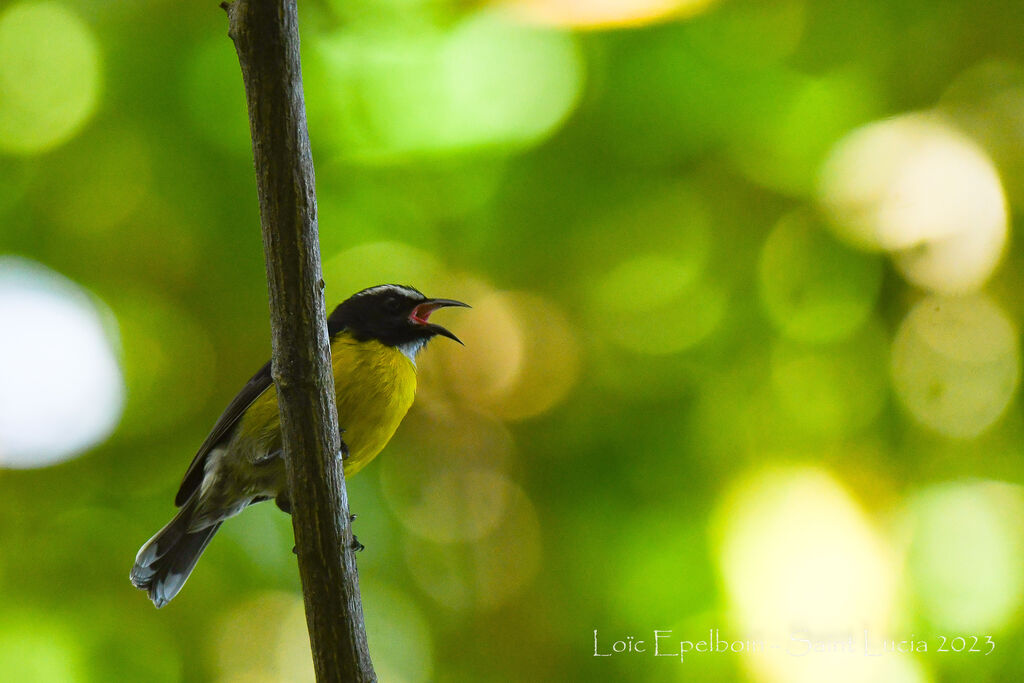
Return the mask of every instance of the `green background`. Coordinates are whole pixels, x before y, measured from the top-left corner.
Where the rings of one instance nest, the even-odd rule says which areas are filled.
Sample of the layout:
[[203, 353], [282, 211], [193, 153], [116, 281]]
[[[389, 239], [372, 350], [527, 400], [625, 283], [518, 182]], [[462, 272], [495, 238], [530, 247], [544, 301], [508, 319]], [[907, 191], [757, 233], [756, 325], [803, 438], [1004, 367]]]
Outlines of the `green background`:
[[[1022, 252], [1011, 236], [1024, 196], [1024, 45], [1018, 0], [747, 0], [636, 2], [521, 0], [499, 5], [447, 0], [306, 0], [300, 7], [306, 100], [316, 171], [322, 251], [330, 306], [362, 287], [395, 281], [475, 305], [437, 314], [467, 345], [437, 339], [421, 357], [418, 402], [383, 455], [349, 483], [371, 650], [382, 681], [1007, 681], [1024, 677], [1024, 472], [1019, 388]], [[270, 352], [264, 267], [243, 91], [224, 15], [215, 2], [28, 0], [0, 7], [0, 407], [22, 417], [0, 421], [0, 677], [13, 681], [311, 681], [289, 518], [267, 504], [225, 524], [179, 597], [159, 612], [126, 579], [137, 548], [169, 518], [180, 477], [222, 408]], [[762, 639], [779, 649], [654, 658], [653, 630], [671, 630], [669, 653], [715, 629], [730, 642]], [[865, 629], [873, 652], [893, 641], [925, 642], [928, 652], [864, 654]], [[935, 651], [956, 636], [978, 637], [980, 653]], [[595, 657], [604, 654], [629, 637], [648, 642], [648, 652]], [[84, 327], [51, 312], [60, 301], [85, 316]]]

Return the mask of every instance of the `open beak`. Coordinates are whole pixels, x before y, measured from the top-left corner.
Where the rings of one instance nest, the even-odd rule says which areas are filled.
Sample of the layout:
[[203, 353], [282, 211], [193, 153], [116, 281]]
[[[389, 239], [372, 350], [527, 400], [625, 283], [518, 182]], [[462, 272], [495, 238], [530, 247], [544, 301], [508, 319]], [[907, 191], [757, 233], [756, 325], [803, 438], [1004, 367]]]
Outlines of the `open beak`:
[[424, 325], [438, 335], [444, 336], [457, 342], [463, 344], [454, 334], [442, 326], [428, 322], [430, 316], [435, 310], [446, 307], [462, 307], [471, 308], [468, 304], [459, 301], [448, 299], [429, 299], [417, 305], [410, 314], [409, 319], [416, 324]]

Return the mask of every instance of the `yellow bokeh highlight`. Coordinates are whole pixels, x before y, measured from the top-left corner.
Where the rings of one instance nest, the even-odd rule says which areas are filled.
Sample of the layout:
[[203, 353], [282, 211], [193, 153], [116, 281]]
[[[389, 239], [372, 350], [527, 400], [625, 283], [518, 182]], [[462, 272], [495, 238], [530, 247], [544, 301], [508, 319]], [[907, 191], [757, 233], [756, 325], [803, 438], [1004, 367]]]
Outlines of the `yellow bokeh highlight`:
[[[314, 670], [302, 594], [265, 591], [230, 610], [215, 622], [208, 640], [218, 674], [217, 683], [307, 683], [314, 680]], [[370, 651], [378, 677], [383, 681], [416, 683], [430, 680], [433, 671], [432, 638], [428, 623], [420, 609], [405, 593], [372, 579], [362, 581], [361, 591]]]
[[837, 145], [824, 167], [820, 187], [821, 201], [840, 237], [860, 247], [892, 252], [896, 265], [909, 282], [928, 290], [949, 294], [969, 292], [982, 286], [998, 265], [1007, 239], [1008, 221], [1006, 202], [998, 173], [983, 149], [939, 117], [913, 114], [868, 125], [851, 133]]
[[643, 25], [660, 20], [684, 18], [698, 14], [714, 4], [717, 0], [509, 0], [508, 4], [529, 19], [548, 24], [581, 28], [605, 28]]
[[233, 673], [229, 673], [218, 679], [218, 683], [281, 683], [282, 679], [274, 672], [262, 670], [247, 670], [243, 672]]
[[500, 417], [510, 420], [524, 419], [546, 412], [565, 399], [578, 380], [580, 369], [580, 348], [576, 332], [564, 312], [552, 302], [537, 295], [523, 292], [511, 292], [506, 295], [508, 303], [525, 327], [524, 344], [524, 359], [516, 384], [494, 401], [494, 412]]
[[[267, 591], [236, 607], [217, 621], [209, 639], [219, 673], [217, 683], [306, 683], [315, 679], [304, 605], [302, 595]], [[376, 671], [382, 681], [409, 682], [430, 681], [433, 670], [432, 638], [427, 620], [414, 602], [404, 592], [372, 579], [362, 581], [361, 588], [369, 646]]]
[[[268, 591], [236, 607], [218, 621], [210, 639], [219, 674], [217, 683], [307, 683], [314, 680], [314, 669], [302, 595]], [[373, 579], [363, 579], [361, 588], [368, 642], [376, 673], [381, 681], [414, 683], [431, 680], [433, 670], [432, 639], [429, 624], [418, 606], [402, 591]]]
[[926, 426], [946, 436], [965, 438], [977, 436], [993, 425], [1005, 411], [1013, 397], [1020, 380], [1020, 350], [1016, 329], [1001, 308], [983, 294], [963, 297], [928, 297], [919, 302], [908, 314], [900, 326], [892, 345], [891, 369], [894, 388], [903, 405], [913, 417]]
[[472, 301], [473, 311], [460, 320], [456, 332], [466, 347], [440, 347], [437, 351], [441, 365], [445, 368], [447, 381], [457, 395], [475, 404], [491, 405], [512, 390], [519, 379], [526, 359], [524, 321], [518, 316], [504, 293], [493, 291]]
[[[210, 651], [217, 670], [219, 683], [254, 683], [271, 680], [277, 681], [290, 680], [281, 677], [278, 652], [280, 641], [297, 637], [293, 632], [297, 629], [289, 617], [296, 609], [301, 613], [303, 604], [301, 596], [283, 592], [267, 592], [257, 594], [221, 615], [212, 625], [208, 640]], [[306, 641], [306, 656], [310, 675], [312, 671], [307, 634], [303, 622], [300, 634]]]
[[733, 639], [761, 638], [780, 647], [744, 656], [743, 663], [755, 680], [785, 683], [853, 682], [881, 680], [878, 659], [843, 652], [816, 652], [811, 656], [793, 656], [808, 647], [799, 640], [863, 644], [863, 629], [888, 638], [891, 614], [896, 597], [898, 570], [894, 555], [877, 534], [870, 520], [849, 493], [829, 474], [813, 467], [760, 471], [735, 484], [719, 504], [715, 524], [718, 564], [736, 630]]
[[523, 489], [507, 479], [504, 485], [505, 511], [501, 521], [486, 536], [470, 541], [458, 543], [438, 543], [410, 535], [404, 541], [404, 554], [407, 566], [420, 589], [440, 605], [452, 611], [492, 610], [508, 603], [525, 589], [539, 572], [542, 560], [540, 525], [535, 507]]
[[513, 461], [513, 438], [502, 422], [477, 412], [461, 410], [434, 410], [429, 407], [418, 406], [406, 417], [385, 457], [379, 459], [379, 474], [384, 501], [409, 533], [440, 543], [478, 539], [494, 530], [507, 511], [510, 484], [504, 473]]
[[37, 154], [62, 143], [74, 135], [93, 113], [99, 98], [101, 71], [99, 48], [89, 27], [75, 14], [57, 2], [19, 2], [9, 6], [0, 15], [0, 152], [28, 155]]
[[509, 497], [510, 483], [504, 475], [494, 471], [483, 469], [446, 469], [430, 475], [420, 485], [416, 504], [399, 508], [400, 518], [406, 528], [418, 535], [440, 543], [464, 540], [477, 540], [493, 530], [500, 522], [506, 511]]
[[953, 633], [990, 633], [1002, 629], [1015, 620], [1024, 600], [1024, 493], [1020, 486], [993, 481], [936, 484], [922, 490], [910, 498], [904, 513], [909, 540], [907, 560], [908, 582], [925, 618], [937, 628]]
[[272, 643], [264, 656], [270, 655], [272, 659], [271, 671], [276, 675], [273, 680], [285, 683], [305, 683], [315, 680], [315, 672], [313, 663], [304, 603], [301, 594], [292, 596], [280, 618], [276, 647]]
[[493, 291], [474, 301], [472, 314], [461, 317], [455, 330], [467, 346], [460, 348], [447, 345], [437, 350], [448, 388], [465, 403], [506, 420], [519, 420], [542, 414], [564, 400], [577, 381], [580, 369], [580, 349], [576, 333], [565, 314], [552, 302], [533, 293], [512, 291]]

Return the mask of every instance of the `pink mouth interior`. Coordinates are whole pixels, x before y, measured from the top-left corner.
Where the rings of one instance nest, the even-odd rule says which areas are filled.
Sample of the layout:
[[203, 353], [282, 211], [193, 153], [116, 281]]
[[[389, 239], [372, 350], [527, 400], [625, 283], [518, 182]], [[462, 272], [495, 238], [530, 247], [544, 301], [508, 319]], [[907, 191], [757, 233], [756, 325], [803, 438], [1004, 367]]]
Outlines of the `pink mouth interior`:
[[427, 324], [431, 313], [438, 308], [438, 306], [430, 303], [424, 303], [415, 307], [410, 315], [410, 319], [415, 322], [421, 324]]

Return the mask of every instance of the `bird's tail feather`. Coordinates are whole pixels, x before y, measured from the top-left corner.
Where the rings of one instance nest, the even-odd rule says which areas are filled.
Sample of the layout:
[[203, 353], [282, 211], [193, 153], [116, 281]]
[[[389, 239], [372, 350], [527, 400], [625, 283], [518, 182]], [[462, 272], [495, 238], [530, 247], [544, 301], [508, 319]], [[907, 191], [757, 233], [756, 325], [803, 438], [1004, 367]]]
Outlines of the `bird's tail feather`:
[[200, 529], [191, 529], [197, 496], [193, 496], [179, 511], [173, 519], [150, 539], [140, 550], [130, 574], [130, 579], [133, 585], [148, 592], [149, 597], [158, 608], [163, 607], [178, 593], [188, 578], [202, 553], [220, 526], [219, 522]]

